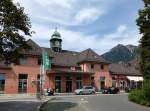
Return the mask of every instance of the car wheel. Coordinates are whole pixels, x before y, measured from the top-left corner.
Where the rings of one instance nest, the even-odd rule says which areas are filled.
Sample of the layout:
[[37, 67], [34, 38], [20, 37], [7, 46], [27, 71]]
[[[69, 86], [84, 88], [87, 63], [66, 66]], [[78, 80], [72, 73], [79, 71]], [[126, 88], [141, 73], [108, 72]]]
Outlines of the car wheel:
[[92, 90], [91, 94], [95, 94], [94, 90], [93, 92]]
[[79, 94], [80, 95], [82, 95], [83, 94], [81, 90]]

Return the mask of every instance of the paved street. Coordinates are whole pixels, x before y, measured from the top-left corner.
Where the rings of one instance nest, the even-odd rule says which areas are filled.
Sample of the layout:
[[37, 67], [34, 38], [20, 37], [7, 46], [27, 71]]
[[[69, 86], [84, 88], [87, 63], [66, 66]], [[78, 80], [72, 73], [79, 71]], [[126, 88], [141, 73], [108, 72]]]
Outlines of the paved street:
[[37, 110], [39, 105], [40, 105], [40, 102], [30, 101], [10, 101], [6, 102], [7, 101], [3, 102], [0, 102], [0, 111], [39, 111]]
[[142, 106], [138, 105], [128, 101], [127, 95], [123, 94], [124, 95], [104, 95], [84, 96], [66, 97], [57, 97], [50, 101], [42, 108], [43, 110], [44, 111], [150, 111], [150, 108], [149, 108]]
[[15, 96], [11, 95], [0, 95], [0, 111], [38, 111], [38, 107], [40, 106], [42, 102], [41, 102], [38, 100], [33, 96], [21, 95], [22, 94], [18, 95], [13, 95]]
[[[43, 105], [42, 110], [45, 111], [150, 111], [150, 108], [135, 104], [131, 102], [129, 102], [126, 94], [114, 95], [103, 95], [100, 94], [96, 95], [84, 95], [78, 96], [74, 95], [66, 96], [57, 96], [47, 97], [50, 99], [47, 104]], [[22, 98], [13, 99], [15, 98], [0, 99], [0, 111], [37, 111], [37, 110], [40, 105], [42, 103], [34, 98], [27, 98], [28, 97], [21, 99]]]

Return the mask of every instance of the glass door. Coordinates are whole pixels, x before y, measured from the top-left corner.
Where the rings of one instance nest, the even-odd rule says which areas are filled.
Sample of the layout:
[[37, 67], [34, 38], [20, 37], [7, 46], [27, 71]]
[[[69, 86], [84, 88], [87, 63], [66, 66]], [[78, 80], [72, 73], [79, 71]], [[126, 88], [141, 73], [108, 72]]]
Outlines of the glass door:
[[120, 82], [120, 88], [121, 90], [125, 90], [126, 86], [126, 81], [122, 80]]
[[0, 93], [4, 93], [5, 81], [5, 75], [4, 74], [0, 74]]
[[19, 82], [19, 93], [26, 93], [27, 91], [27, 79], [20, 79]]
[[19, 74], [19, 79], [18, 88], [18, 92], [21, 93], [26, 93], [27, 91], [27, 74]]
[[67, 93], [71, 93], [72, 91], [72, 81], [66, 81], [66, 91]]
[[66, 92], [68, 93], [72, 92], [72, 76], [67, 76], [66, 79]]
[[55, 79], [55, 92], [60, 93], [61, 93], [61, 76], [56, 76]]

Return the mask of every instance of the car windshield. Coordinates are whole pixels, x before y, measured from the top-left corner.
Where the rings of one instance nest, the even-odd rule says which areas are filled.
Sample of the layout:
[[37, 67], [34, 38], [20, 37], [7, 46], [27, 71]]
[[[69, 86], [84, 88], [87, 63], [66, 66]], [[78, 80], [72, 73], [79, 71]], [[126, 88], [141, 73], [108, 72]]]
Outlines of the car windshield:
[[83, 86], [83, 89], [92, 89], [92, 87], [90, 86]]

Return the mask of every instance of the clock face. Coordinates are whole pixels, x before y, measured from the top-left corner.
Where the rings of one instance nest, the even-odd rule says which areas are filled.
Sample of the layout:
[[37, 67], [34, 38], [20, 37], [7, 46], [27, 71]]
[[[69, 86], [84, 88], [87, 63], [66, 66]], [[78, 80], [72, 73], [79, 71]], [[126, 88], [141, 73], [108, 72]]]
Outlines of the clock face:
[[55, 41], [55, 45], [60, 45], [60, 42], [59, 41]]

